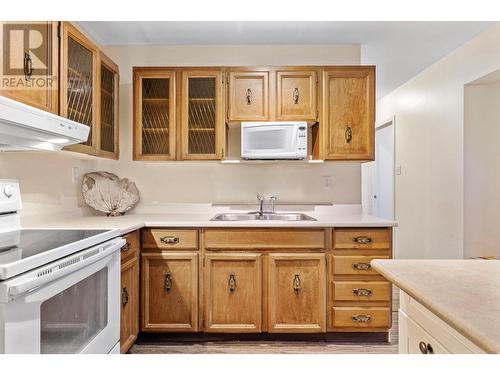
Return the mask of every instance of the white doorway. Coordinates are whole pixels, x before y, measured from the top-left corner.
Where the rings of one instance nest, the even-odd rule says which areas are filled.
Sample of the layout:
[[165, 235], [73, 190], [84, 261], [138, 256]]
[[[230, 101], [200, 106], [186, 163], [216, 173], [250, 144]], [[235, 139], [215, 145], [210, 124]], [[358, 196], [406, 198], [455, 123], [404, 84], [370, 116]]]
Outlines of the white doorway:
[[376, 124], [375, 135], [375, 161], [362, 164], [362, 197], [363, 211], [368, 214], [390, 220], [394, 220], [395, 216], [395, 120], [394, 117], [387, 121]]

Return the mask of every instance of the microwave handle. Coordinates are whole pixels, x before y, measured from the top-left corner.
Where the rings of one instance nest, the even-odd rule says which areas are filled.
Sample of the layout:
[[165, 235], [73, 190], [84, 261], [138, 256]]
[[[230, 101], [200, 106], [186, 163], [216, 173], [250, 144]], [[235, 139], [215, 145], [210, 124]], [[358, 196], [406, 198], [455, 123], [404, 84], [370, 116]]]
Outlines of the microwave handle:
[[[10, 297], [15, 297], [30, 290], [41, 286], [49, 282], [56, 280], [96, 262], [112, 254], [120, 249], [126, 242], [124, 239], [119, 238], [110, 242], [105, 249], [97, 253], [71, 265], [64, 267], [60, 269], [54, 270], [58, 263], [62, 264], [67, 259], [75, 258], [75, 255], [64, 258], [56, 262], [52, 269], [52, 272], [45, 274], [47, 275], [37, 277], [35, 273], [32, 277], [20, 277], [18, 281], [13, 281], [12, 283], [8, 283], [8, 293]], [[103, 245], [100, 245], [95, 248], [97, 248]]]

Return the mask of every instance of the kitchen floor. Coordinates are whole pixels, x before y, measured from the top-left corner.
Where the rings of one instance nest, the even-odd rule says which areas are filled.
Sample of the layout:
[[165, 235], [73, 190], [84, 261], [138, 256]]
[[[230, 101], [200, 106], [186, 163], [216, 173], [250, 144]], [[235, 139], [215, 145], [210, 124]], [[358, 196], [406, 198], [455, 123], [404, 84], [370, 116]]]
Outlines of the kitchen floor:
[[324, 341], [313, 342], [309, 341], [220, 341], [186, 343], [172, 342], [168, 341], [162, 342], [150, 342], [144, 341], [135, 343], [129, 351], [130, 354], [361, 354], [397, 354], [398, 350], [398, 316], [397, 312], [393, 312], [393, 325], [390, 331], [390, 343], [382, 342], [373, 342], [367, 343], [362, 341], [362, 338], [354, 336], [352, 340], [328, 342]]

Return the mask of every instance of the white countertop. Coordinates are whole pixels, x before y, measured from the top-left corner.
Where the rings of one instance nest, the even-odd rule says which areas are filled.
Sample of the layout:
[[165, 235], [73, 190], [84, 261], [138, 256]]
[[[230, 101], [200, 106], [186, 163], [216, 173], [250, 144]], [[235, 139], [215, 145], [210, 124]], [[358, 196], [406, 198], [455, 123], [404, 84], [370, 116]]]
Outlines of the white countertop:
[[21, 216], [21, 226], [25, 228], [51, 228], [72, 229], [76, 228], [83, 229], [119, 229], [124, 234], [145, 227], [340, 227], [380, 227], [395, 226], [396, 222], [362, 214], [359, 205], [311, 206], [286, 207], [286, 210], [277, 209], [281, 212], [303, 212], [317, 219], [317, 221], [229, 221], [209, 221], [216, 213], [226, 213], [247, 212], [248, 210], [239, 210], [229, 206], [195, 205], [176, 205], [172, 206], [155, 207], [150, 213], [141, 212], [128, 214], [120, 217], [92, 216], [85, 216], [74, 214], [63, 214], [28, 216]]
[[500, 260], [373, 260], [371, 266], [409, 295], [426, 307], [460, 333], [485, 351], [491, 353], [500, 353]]

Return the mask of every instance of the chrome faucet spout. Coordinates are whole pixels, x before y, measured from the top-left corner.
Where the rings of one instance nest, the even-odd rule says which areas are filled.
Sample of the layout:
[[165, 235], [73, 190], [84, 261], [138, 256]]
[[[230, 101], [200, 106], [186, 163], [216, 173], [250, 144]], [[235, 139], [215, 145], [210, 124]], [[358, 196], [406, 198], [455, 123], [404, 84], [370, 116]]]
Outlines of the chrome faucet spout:
[[260, 195], [257, 195], [257, 199], [258, 199], [260, 205], [258, 214], [261, 216], [264, 214], [263, 206], [264, 202], [264, 198]]

